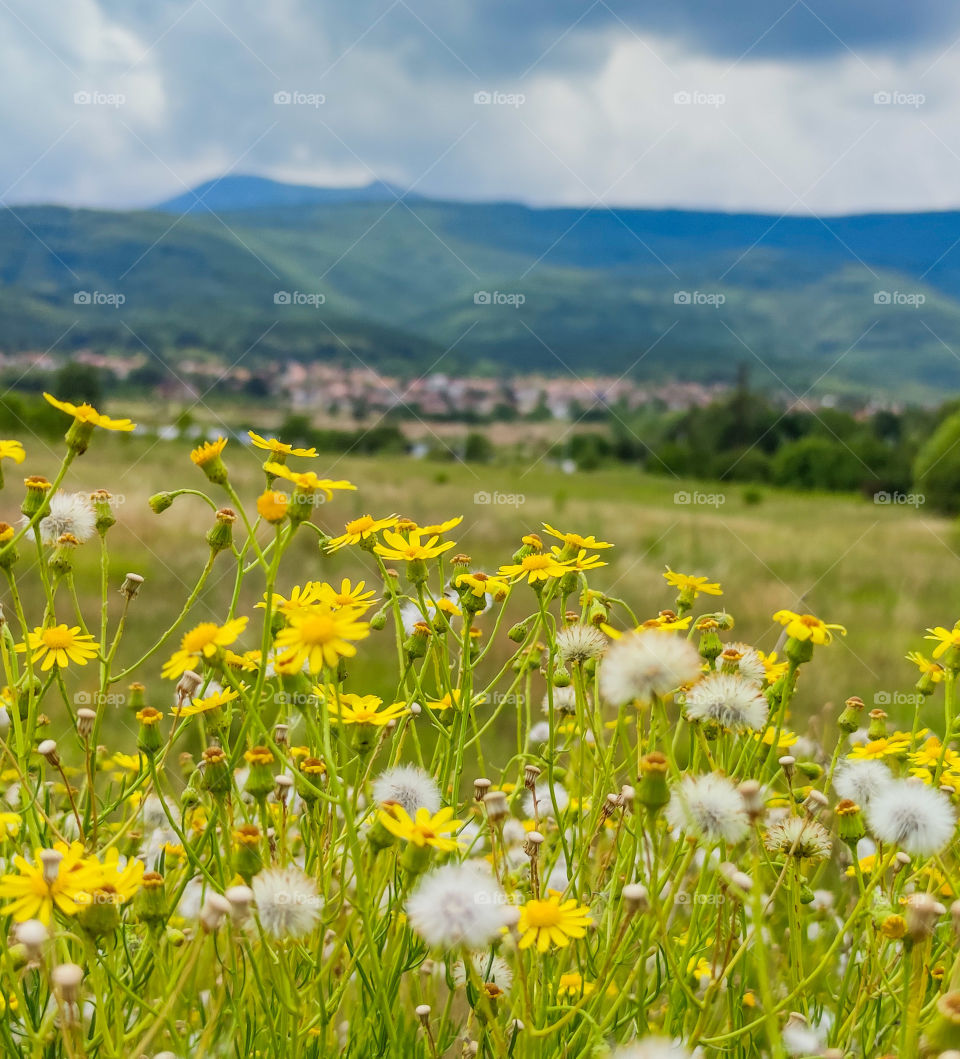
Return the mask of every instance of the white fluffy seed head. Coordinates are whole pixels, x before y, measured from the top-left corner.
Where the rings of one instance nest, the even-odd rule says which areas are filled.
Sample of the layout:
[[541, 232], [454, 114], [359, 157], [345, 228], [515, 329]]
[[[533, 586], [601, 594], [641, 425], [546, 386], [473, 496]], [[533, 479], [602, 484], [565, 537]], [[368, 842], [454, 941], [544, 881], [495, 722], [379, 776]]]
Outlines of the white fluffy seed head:
[[[570, 685], [566, 687], [556, 687], [552, 688], [553, 707], [556, 712], [562, 714], [572, 714], [576, 712], [576, 692], [574, 686]], [[545, 694], [542, 701], [542, 709], [545, 714], [550, 714], [550, 696]]]
[[[492, 983], [499, 987], [504, 993], [509, 993], [512, 987], [514, 978], [512, 967], [503, 957], [495, 955], [491, 957], [487, 951], [472, 953], [472, 960], [478, 977], [485, 983]], [[463, 987], [466, 983], [466, 972], [462, 959], [451, 966], [451, 976], [455, 984], [459, 987]]]
[[695, 685], [686, 696], [685, 713], [690, 720], [702, 723], [714, 723], [725, 729], [759, 731], [765, 724], [769, 710], [769, 703], [756, 684], [741, 675], [714, 672], [707, 675]]
[[95, 531], [96, 519], [87, 494], [58, 491], [49, 499], [49, 513], [39, 523], [40, 539], [46, 545], [52, 545], [64, 534], [70, 534], [82, 543], [89, 539]]
[[768, 829], [764, 840], [767, 849], [782, 855], [817, 861], [825, 859], [830, 855], [832, 844], [829, 832], [817, 821], [809, 817], [787, 816], [777, 821]]
[[262, 871], [252, 879], [252, 886], [259, 920], [264, 931], [269, 935], [278, 939], [303, 937], [312, 931], [318, 919], [322, 905], [314, 880], [295, 868], [278, 868]]
[[506, 895], [493, 876], [487, 864], [480, 861], [468, 861], [461, 864], [448, 864], [427, 873], [407, 900], [406, 908], [411, 927], [433, 948], [448, 950], [464, 945], [472, 949], [484, 948], [499, 935], [501, 928], [509, 922], [510, 912]]
[[716, 773], [700, 776], [685, 776], [674, 789], [666, 809], [667, 818], [672, 827], [694, 835], [710, 843], [722, 841], [736, 843], [745, 837], [749, 830], [749, 819], [743, 799], [736, 785], [726, 777]]
[[578, 664], [600, 656], [609, 642], [602, 632], [594, 626], [577, 623], [563, 627], [556, 635], [556, 650], [562, 662]]
[[766, 678], [766, 670], [759, 652], [753, 647], [741, 641], [727, 645], [742, 655], [737, 665], [740, 675], [758, 685], [762, 685]]
[[692, 684], [701, 674], [702, 660], [694, 647], [686, 640], [672, 633], [660, 630], [648, 629], [624, 635], [609, 647], [600, 666], [599, 684], [602, 697], [612, 705], [620, 705], [635, 700], [645, 704], [654, 696], [663, 696], [685, 685]]
[[918, 779], [892, 781], [872, 798], [866, 809], [867, 821], [874, 836], [883, 842], [895, 845], [910, 854], [918, 856], [931, 856], [941, 851], [953, 836], [956, 826], [956, 814], [947, 796], [935, 789], [928, 787]]
[[849, 799], [865, 810], [872, 800], [892, 783], [894, 779], [892, 772], [881, 760], [847, 760], [836, 771], [833, 781], [833, 788], [841, 799]]
[[441, 802], [439, 789], [435, 780], [424, 769], [410, 765], [399, 765], [386, 770], [378, 776], [373, 785], [373, 797], [378, 802], [395, 802], [402, 806], [409, 816], [414, 817], [418, 808], [427, 808], [432, 815], [439, 810]]

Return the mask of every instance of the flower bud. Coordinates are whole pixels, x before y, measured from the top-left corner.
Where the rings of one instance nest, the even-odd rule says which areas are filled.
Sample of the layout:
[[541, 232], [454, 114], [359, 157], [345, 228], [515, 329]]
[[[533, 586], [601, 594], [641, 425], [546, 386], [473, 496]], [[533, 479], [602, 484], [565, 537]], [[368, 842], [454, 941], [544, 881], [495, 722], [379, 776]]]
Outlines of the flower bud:
[[95, 517], [95, 527], [102, 538], [110, 528], [116, 523], [116, 519], [111, 502], [112, 496], [108, 491], [101, 489], [90, 493], [90, 499]]
[[670, 800], [670, 793], [667, 781], [668, 761], [665, 755], [658, 751], [653, 751], [642, 758], [640, 762], [641, 775], [636, 792], [637, 801], [651, 813], [658, 813]]
[[236, 515], [230, 508], [221, 508], [216, 513], [216, 522], [207, 534], [206, 539], [212, 553], [216, 554], [231, 547], [233, 543], [233, 525], [236, 520]]
[[26, 492], [21, 507], [22, 513], [29, 521], [46, 507], [48, 494], [52, 486], [49, 480], [41, 476], [28, 476], [24, 481]]
[[96, 721], [96, 712], [88, 708], [84, 707], [77, 710], [76, 721], [78, 734], [82, 740], [86, 742], [92, 733], [94, 725]]
[[159, 514], [168, 509], [173, 504], [175, 497], [174, 493], [166, 492], [160, 492], [151, 496], [148, 501], [149, 505], [155, 514]]
[[119, 592], [129, 601], [135, 599], [139, 593], [140, 589], [144, 582], [144, 578], [140, 575], [135, 573], [126, 573]]

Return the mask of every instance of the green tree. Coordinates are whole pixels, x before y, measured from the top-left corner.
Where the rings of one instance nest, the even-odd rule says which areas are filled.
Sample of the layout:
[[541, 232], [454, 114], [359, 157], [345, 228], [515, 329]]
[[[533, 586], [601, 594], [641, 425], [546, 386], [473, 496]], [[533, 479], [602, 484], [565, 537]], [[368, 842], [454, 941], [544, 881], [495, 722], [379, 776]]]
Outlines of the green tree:
[[960, 410], [944, 420], [920, 449], [914, 464], [914, 478], [918, 492], [924, 495], [927, 503], [937, 510], [952, 514], [960, 513]]

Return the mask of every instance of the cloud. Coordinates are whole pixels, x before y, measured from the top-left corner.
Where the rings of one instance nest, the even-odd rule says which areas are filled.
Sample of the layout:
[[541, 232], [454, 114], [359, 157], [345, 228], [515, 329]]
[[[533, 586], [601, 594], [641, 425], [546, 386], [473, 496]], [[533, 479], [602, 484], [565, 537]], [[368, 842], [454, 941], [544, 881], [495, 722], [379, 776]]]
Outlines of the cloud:
[[707, 0], [669, 4], [548, 0], [454, 4], [437, 0], [382, 0], [322, 6], [302, 0], [279, 0], [268, 7], [249, 0], [180, 0], [146, 4], [69, 0], [55, 10], [13, 0], [0, 13], [0, 78], [7, 101], [1, 119], [0, 192], [7, 201], [60, 201], [107, 206], [151, 203], [223, 172], [257, 172], [283, 179], [334, 184], [381, 178], [439, 197], [521, 199], [537, 203], [710, 206], [792, 212], [945, 207], [954, 203], [960, 147], [955, 110], [960, 84], [951, 49], [960, 9], [926, 0], [912, 6], [851, 0], [821, 10], [803, 0], [746, 0], [721, 7]]

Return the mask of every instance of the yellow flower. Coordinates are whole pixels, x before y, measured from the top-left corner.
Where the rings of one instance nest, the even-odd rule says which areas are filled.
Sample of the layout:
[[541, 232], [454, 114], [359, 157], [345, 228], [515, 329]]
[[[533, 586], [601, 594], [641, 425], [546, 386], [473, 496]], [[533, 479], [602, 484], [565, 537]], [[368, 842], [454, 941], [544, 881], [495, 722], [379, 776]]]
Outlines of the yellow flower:
[[162, 669], [162, 674], [165, 678], [178, 679], [185, 671], [196, 668], [204, 658], [210, 659], [215, 656], [219, 649], [233, 644], [247, 626], [248, 618], [244, 616], [227, 622], [222, 627], [213, 622], [200, 623], [182, 637], [180, 649], [174, 653]]
[[455, 578], [455, 588], [469, 588], [474, 597], [481, 598], [488, 593], [498, 602], [502, 602], [511, 588], [507, 581], [481, 573], [461, 574]]
[[289, 498], [285, 493], [268, 489], [255, 501], [258, 514], [266, 521], [273, 524], [280, 522], [285, 518], [289, 507]]
[[227, 440], [221, 436], [214, 442], [206, 442], [191, 451], [190, 456], [191, 461], [197, 466], [202, 468], [216, 458], [221, 456], [227, 444]]
[[416, 532], [423, 536], [441, 535], [458, 526], [463, 520], [463, 515], [451, 518], [440, 523], [424, 526], [415, 526]]
[[579, 972], [566, 972], [561, 975], [558, 982], [556, 994], [558, 998], [568, 997], [573, 998], [590, 995], [595, 991], [595, 987], [592, 983], [585, 981]]
[[[272, 594], [272, 609], [288, 618], [293, 614], [308, 609], [320, 600], [320, 582], [307, 581], [302, 588], [298, 585], [291, 588], [289, 597], [285, 597], [277, 593]], [[263, 601], [254, 605], [258, 609], [264, 609], [266, 605], [266, 594]]]
[[393, 530], [385, 529], [383, 533], [384, 544], [377, 544], [374, 549], [380, 556], [396, 561], [412, 561], [436, 558], [455, 546], [455, 542], [438, 543], [439, 535], [430, 535], [425, 542], [421, 544], [421, 533], [417, 530], [410, 530], [406, 537]]
[[913, 765], [937, 769], [942, 759], [947, 769], [956, 769], [960, 764], [960, 755], [950, 747], [944, 749], [940, 739], [935, 736], [930, 736], [920, 748], [909, 755], [909, 759]]
[[825, 623], [811, 614], [799, 614], [786, 609], [776, 612], [773, 616], [773, 620], [784, 626], [788, 636], [800, 641], [810, 640], [814, 645], [823, 645], [831, 643], [833, 636], [833, 631], [839, 631], [843, 636], [847, 632], [842, 625]]
[[541, 553], [533, 553], [522, 558], [519, 563], [502, 565], [498, 572], [500, 576], [511, 579], [516, 582], [526, 579], [530, 585], [563, 576], [572, 569], [564, 563], [559, 562], [554, 555]]
[[909, 733], [896, 732], [891, 735], [871, 740], [863, 744], [855, 746], [847, 756], [854, 760], [879, 760], [888, 756], [902, 756], [909, 748], [912, 737]]
[[91, 868], [91, 878], [87, 883], [85, 893], [76, 897], [77, 903], [81, 905], [93, 903], [118, 905], [129, 901], [141, 887], [145, 866], [143, 862], [133, 857], [128, 858], [124, 866], [120, 867], [118, 850], [112, 846], [101, 865], [96, 856], [88, 857], [88, 863]]
[[521, 950], [528, 948], [535, 944], [538, 952], [543, 953], [552, 945], [562, 948], [567, 947], [572, 939], [584, 938], [588, 926], [592, 923], [588, 906], [579, 906], [575, 898], [561, 902], [561, 895], [552, 891], [545, 900], [530, 900], [522, 907], [517, 928], [520, 935], [518, 946]]
[[22, 825], [22, 821], [20, 815], [14, 812], [6, 811], [0, 811], [0, 834], [5, 837], [15, 838], [20, 832]]
[[462, 827], [463, 821], [454, 818], [454, 810], [448, 807], [441, 808], [436, 814], [431, 814], [428, 808], [418, 808], [415, 817], [411, 818], [404, 808], [397, 803], [389, 805], [389, 810], [381, 810], [378, 817], [380, 823], [391, 833], [397, 837], [418, 847], [432, 847], [445, 852], [455, 851], [463, 846], [448, 834]]
[[907, 925], [906, 920], [903, 916], [893, 913], [886, 916], [880, 925], [880, 930], [883, 935], [889, 939], [896, 940], [903, 938], [907, 931]]
[[14, 440], [0, 440], [0, 460], [5, 459], [11, 459], [18, 464], [23, 463], [25, 456], [25, 452], [21, 442]]
[[928, 628], [928, 635], [924, 638], [938, 642], [932, 653], [934, 659], [941, 657], [950, 647], [960, 647], [960, 622], [951, 631], [941, 626], [933, 628]]
[[329, 687], [325, 689], [316, 686], [315, 691], [325, 700], [332, 719], [344, 725], [355, 724], [384, 726], [410, 712], [404, 702], [394, 703], [382, 709], [382, 699], [374, 695], [359, 695], [351, 693], [340, 692], [338, 697], [335, 689]]
[[345, 480], [334, 480], [318, 477], [313, 471], [303, 472], [295, 472], [283, 465], [268, 461], [263, 468], [269, 473], [293, 483], [303, 491], [311, 493], [322, 492], [328, 500], [332, 499], [334, 490], [356, 490], [357, 486]]
[[907, 659], [916, 665], [921, 675], [929, 676], [932, 683], [937, 683], [943, 680], [944, 674], [944, 670], [942, 666], [928, 659], [921, 652], [909, 652], [906, 656]]
[[723, 594], [720, 584], [709, 581], [708, 577], [690, 575], [674, 572], [668, 567], [667, 572], [662, 575], [669, 585], [675, 588], [682, 594], [686, 594], [691, 601], [701, 594], [719, 596]]
[[90, 424], [109, 430], [118, 431], [131, 431], [135, 429], [135, 425], [127, 418], [116, 420], [98, 412], [94, 407], [86, 403], [75, 405], [69, 402], [57, 400], [48, 393], [44, 392], [43, 396], [52, 406], [72, 416], [81, 423]]
[[694, 956], [688, 962], [687, 969], [687, 973], [695, 978], [698, 983], [709, 982], [713, 977], [713, 972], [710, 962], [703, 957], [698, 958]]
[[290, 625], [276, 635], [275, 644], [287, 662], [299, 669], [305, 662], [312, 673], [318, 673], [323, 665], [335, 666], [340, 657], [353, 657], [356, 653], [355, 641], [359, 641], [369, 636], [369, 623], [357, 620], [361, 611], [355, 608], [347, 607], [337, 609], [320, 605], [295, 612], [289, 616]]
[[[42, 660], [41, 670], [45, 672], [51, 669], [54, 664], [63, 669], [72, 662], [82, 666], [98, 655], [99, 645], [90, 634], [81, 633], [80, 627], [68, 627], [65, 623], [56, 626], [45, 628], [36, 627], [27, 637], [33, 663]], [[22, 653], [26, 651], [28, 644], [17, 644], [16, 650]]]
[[555, 546], [550, 550], [558, 562], [565, 562], [572, 571], [587, 571], [608, 565], [605, 561], [601, 561], [598, 555], [588, 556], [586, 549], [580, 549], [577, 554], [571, 557], [564, 558], [565, 549]]
[[757, 650], [757, 653], [764, 667], [765, 673], [765, 678], [768, 684], [772, 685], [782, 676], [786, 673], [789, 667], [789, 661], [777, 662], [778, 657], [777, 652], [772, 652], [766, 655], [763, 651]]
[[[76, 915], [83, 903], [83, 895], [99, 876], [99, 865], [85, 857], [82, 843], [74, 842], [68, 847], [64, 842], [57, 842], [52, 850], [61, 856], [59, 862], [49, 856], [49, 851], [35, 849], [35, 864], [18, 855], [12, 859], [18, 874], [7, 874], [0, 878], [0, 897], [14, 899], [0, 910], [0, 915], [12, 914], [15, 921], [20, 922], [35, 918], [46, 924], [50, 923], [54, 906], [65, 915]], [[43, 855], [48, 856], [48, 863], [44, 862]]]
[[318, 454], [315, 448], [296, 448], [275, 438], [265, 438], [252, 431], [248, 431], [248, 435], [256, 448], [276, 454], [290, 455], [309, 458], [316, 457]]
[[[799, 738], [797, 734], [787, 729], [781, 729], [777, 743], [777, 749], [786, 749], [796, 744]], [[770, 726], [763, 731], [762, 735], [755, 733], [754, 738], [760, 740], [765, 746], [772, 746], [776, 735], [776, 730], [774, 726]]]
[[[859, 859], [858, 863], [861, 874], [870, 874], [875, 868], [877, 861], [877, 854], [870, 854]], [[857, 873], [855, 865], [851, 865], [844, 870], [847, 877], [855, 877]]]
[[428, 709], [435, 712], [440, 712], [453, 707], [459, 708], [462, 694], [461, 689], [456, 689], [443, 695], [440, 699], [428, 700], [424, 703]]
[[398, 521], [395, 515], [380, 519], [374, 519], [371, 515], [367, 514], [346, 522], [343, 534], [328, 541], [325, 547], [330, 553], [347, 545], [355, 545], [371, 537], [381, 530], [394, 527]]
[[584, 549], [604, 549], [614, 547], [610, 542], [599, 541], [592, 535], [585, 536], [572, 532], [565, 532], [558, 530], [544, 522], [542, 525], [548, 534], [560, 540], [569, 547], [577, 550]]
[[218, 709], [235, 700], [238, 696], [238, 691], [234, 689], [223, 689], [204, 697], [195, 697], [190, 705], [174, 708], [172, 715], [176, 717], [188, 717]]
[[357, 608], [361, 612], [367, 610], [375, 601], [375, 590], [365, 590], [365, 581], [361, 580], [353, 587], [349, 579], [343, 578], [339, 591], [327, 583], [320, 584], [317, 589], [318, 602], [337, 608], [352, 607]]

